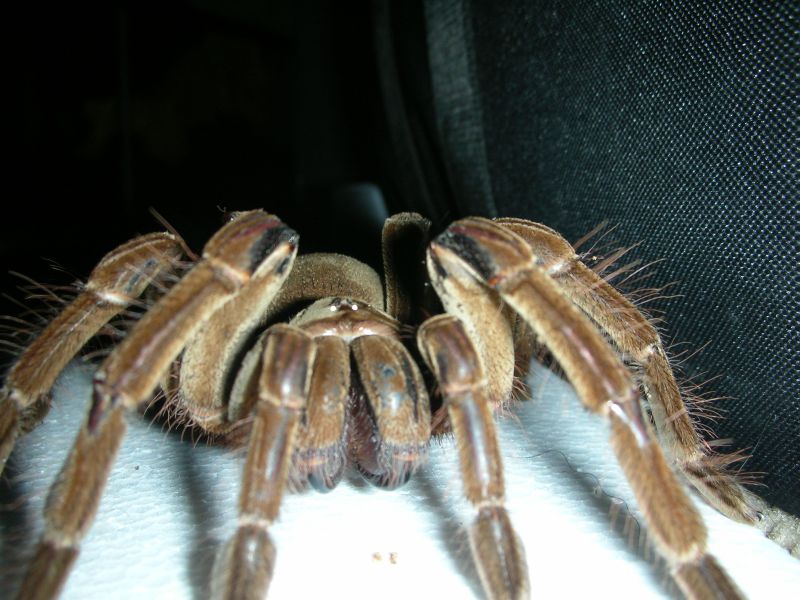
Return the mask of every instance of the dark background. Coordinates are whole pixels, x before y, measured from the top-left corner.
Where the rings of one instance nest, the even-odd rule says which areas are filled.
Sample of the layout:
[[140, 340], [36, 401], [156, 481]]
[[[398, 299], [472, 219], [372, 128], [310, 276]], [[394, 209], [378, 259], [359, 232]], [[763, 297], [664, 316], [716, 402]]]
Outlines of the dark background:
[[[334, 8], [319, 2], [196, 2], [91, 3], [67, 7], [19, 6], [6, 21], [11, 52], [4, 86], [11, 105], [5, 113], [7, 136], [6, 191], [0, 243], [3, 265], [39, 278], [48, 269], [37, 257], [52, 258], [82, 278], [101, 254], [134, 234], [161, 228], [146, 209], [154, 207], [198, 250], [222, 220], [221, 209], [261, 207], [276, 213], [303, 233], [304, 247], [328, 247], [335, 237], [332, 199], [339, 185], [375, 179], [377, 159], [374, 142], [381, 132], [368, 4], [359, 1]], [[308, 15], [300, 29], [295, 27], [295, 14]]]
[[[5, 189], [0, 231], [0, 284], [14, 294], [10, 268], [44, 282], [65, 283], [84, 276], [106, 251], [135, 234], [160, 229], [147, 207], [155, 207], [197, 250], [220, 223], [222, 209], [267, 208], [300, 232], [304, 250], [346, 251], [376, 264], [379, 247], [375, 230], [361, 227], [348, 185], [371, 181], [381, 189], [390, 210], [419, 209], [439, 225], [467, 213], [521, 216], [543, 221], [574, 241], [605, 219], [616, 225], [619, 244], [643, 243], [630, 258], [663, 259], [652, 284], [679, 281], [675, 296], [652, 305], [667, 316], [668, 342], [705, 349], [683, 364], [684, 377], [713, 381], [725, 419], [713, 426], [718, 435], [754, 455], [742, 468], [764, 474], [759, 492], [784, 509], [800, 513], [800, 405], [798, 379], [798, 179], [797, 6], [792, 3], [716, 3], [600, 2], [581, 5], [553, 2], [290, 2], [198, 1], [93, 3], [64, 7], [26, 4], [5, 11]], [[43, 258], [58, 262], [69, 274], [55, 272]], [[3, 299], [2, 313], [18, 313], [14, 305]]]

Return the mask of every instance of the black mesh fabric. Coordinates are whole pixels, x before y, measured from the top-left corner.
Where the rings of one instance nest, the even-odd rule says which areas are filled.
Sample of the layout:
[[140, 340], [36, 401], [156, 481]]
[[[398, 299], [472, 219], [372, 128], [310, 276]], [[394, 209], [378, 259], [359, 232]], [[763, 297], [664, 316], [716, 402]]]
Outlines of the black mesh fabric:
[[667, 259], [657, 268], [660, 282], [679, 281], [678, 297], [657, 303], [667, 316], [670, 339], [706, 349], [688, 364], [688, 375], [720, 376], [712, 388], [730, 399], [718, 405], [727, 417], [714, 426], [716, 434], [753, 453], [744, 469], [765, 473], [766, 495], [779, 506], [800, 513], [800, 412], [798, 307], [798, 196], [798, 5], [767, 3], [626, 2], [572, 3], [519, 2], [510, 4], [476, 3], [473, 16], [478, 78], [482, 94], [487, 152], [495, 202], [500, 212], [542, 220], [574, 240], [605, 218], [619, 226], [619, 235], [627, 244], [642, 240], [639, 257]]
[[[441, 199], [447, 217], [469, 212], [527, 217], [544, 222], [574, 241], [605, 219], [617, 226], [614, 236], [623, 246], [642, 241], [631, 258], [661, 259], [653, 283], [679, 282], [672, 296], [652, 305], [667, 316], [667, 341], [703, 349], [683, 366], [687, 378], [716, 379], [707, 387], [728, 398], [716, 405], [725, 418], [712, 426], [718, 437], [733, 440], [728, 449], [743, 449], [753, 455], [741, 466], [745, 471], [763, 473], [761, 494], [785, 510], [800, 514], [800, 369], [798, 253], [798, 33], [800, 8], [792, 3], [610, 1], [575, 3], [519, 1], [510, 2], [429, 2], [424, 5], [436, 122], [427, 124], [439, 133], [434, 142], [445, 166], [442, 176], [452, 196]], [[489, 179], [481, 206], [463, 189], [482, 185], [481, 172]], [[469, 65], [454, 62], [441, 50], [468, 49]]]

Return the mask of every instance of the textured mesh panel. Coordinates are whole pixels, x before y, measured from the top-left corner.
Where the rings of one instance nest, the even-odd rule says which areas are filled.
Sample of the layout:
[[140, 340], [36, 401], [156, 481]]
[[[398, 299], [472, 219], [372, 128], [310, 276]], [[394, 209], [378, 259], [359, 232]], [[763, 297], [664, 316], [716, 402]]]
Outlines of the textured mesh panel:
[[666, 258], [657, 268], [658, 282], [679, 281], [679, 297], [658, 302], [657, 308], [667, 312], [669, 340], [687, 342], [693, 348], [708, 347], [686, 364], [687, 375], [720, 376], [710, 387], [731, 399], [717, 405], [728, 417], [713, 427], [717, 434], [754, 453], [743, 469], [765, 473], [763, 494], [783, 508], [800, 513], [800, 418], [799, 353], [798, 208], [798, 7], [791, 3], [698, 3], [624, 2], [568, 3], [560, 2], [472, 3], [472, 17], [489, 171], [498, 213], [539, 219], [575, 240], [605, 219], [619, 226], [615, 235], [622, 243], [644, 242], [635, 254], [646, 259]]

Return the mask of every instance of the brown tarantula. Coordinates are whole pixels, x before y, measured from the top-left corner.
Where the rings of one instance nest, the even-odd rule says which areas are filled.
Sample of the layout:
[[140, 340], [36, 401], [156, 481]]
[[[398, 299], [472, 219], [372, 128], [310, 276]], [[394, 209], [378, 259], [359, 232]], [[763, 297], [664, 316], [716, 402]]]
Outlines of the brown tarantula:
[[[125, 413], [150, 400], [160, 386], [172, 417], [223, 440], [242, 439], [248, 448], [240, 493], [238, 529], [219, 554], [211, 581], [215, 598], [263, 598], [269, 588], [276, 552], [268, 530], [277, 517], [284, 489], [291, 483], [328, 491], [337, 485], [349, 464], [373, 484], [390, 489], [405, 482], [425, 460], [431, 435], [451, 430], [456, 439], [465, 496], [476, 512], [469, 530], [470, 548], [487, 598], [526, 598], [529, 586], [523, 548], [505, 509], [503, 471], [492, 412], [510, 398], [517, 366], [527, 364], [540, 344], [554, 357], [588, 409], [605, 416], [610, 425], [611, 445], [634, 492], [654, 544], [683, 593], [692, 598], [734, 598], [742, 596], [731, 579], [706, 550], [706, 528], [664, 455], [712, 506], [734, 520], [757, 524], [767, 507], [725, 471], [726, 458], [711, 453], [689, 417], [656, 329], [630, 302], [582, 262], [567, 241], [546, 226], [525, 220], [468, 218], [454, 223], [426, 247], [428, 278], [446, 313], [424, 320], [417, 330], [417, 349], [406, 347], [402, 331], [423, 321], [423, 308], [432, 304], [420, 267], [430, 225], [420, 216], [407, 213], [390, 217], [384, 228], [384, 284], [372, 269], [347, 256], [320, 253], [297, 257], [298, 235], [274, 216], [254, 211], [238, 213], [207, 243], [197, 263], [148, 309], [94, 375], [92, 408], [46, 503], [46, 529], [17, 597], [50, 599], [59, 593], [91, 524], [125, 430]], [[19, 436], [36, 426], [47, 412], [50, 389], [59, 373], [92, 336], [175, 269], [183, 245], [173, 234], [150, 234], [134, 239], [108, 254], [95, 268], [83, 292], [44, 329], [10, 369], [0, 396], [0, 459], [4, 463]], [[441, 394], [442, 404], [431, 409], [427, 383]]]

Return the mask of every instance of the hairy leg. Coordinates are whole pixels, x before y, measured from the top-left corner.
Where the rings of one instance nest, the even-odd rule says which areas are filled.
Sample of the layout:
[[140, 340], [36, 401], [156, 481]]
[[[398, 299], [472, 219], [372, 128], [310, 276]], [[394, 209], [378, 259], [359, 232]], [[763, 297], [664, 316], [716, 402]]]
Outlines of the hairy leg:
[[528, 574], [523, 545], [516, 534], [505, 507], [505, 486], [502, 462], [493, 416], [493, 405], [481, 361], [461, 323], [452, 315], [444, 315], [425, 321], [418, 334], [419, 345], [426, 361], [436, 377], [447, 408], [458, 451], [465, 496], [478, 513], [469, 531], [470, 547], [487, 597], [493, 600], [507, 600], [526, 599], [529, 594]]
[[83, 291], [50, 322], [17, 359], [6, 376], [0, 395], [0, 474], [18, 436], [36, 427], [48, 411], [50, 390], [57, 377], [67, 364], [96, 333], [111, 319], [126, 309], [161, 273], [171, 270], [180, 254], [180, 245], [173, 235], [165, 233], [157, 233], [139, 237], [120, 246], [105, 256], [94, 269]]
[[244, 214], [221, 229], [207, 244], [201, 261], [145, 314], [121, 344], [115, 349], [95, 375], [92, 408], [60, 475], [49, 496], [45, 509], [46, 529], [19, 593], [18, 598], [51, 598], [58, 594], [79, 551], [81, 541], [91, 525], [111, 467], [125, 431], [124, 412], [135, 408], [149, 397], [187, 340], [208, 317], [245, 285], [253, 273], [263, 269], [281, 273], [281, 267], [296, 251], [293, 233], [277, 219], [259, 212]]
[[747, 523], [757, 523], [763, 503], [742, 487], [725, 468], [731, 459], [712, 453], [695, 426], [682, 398], [659, 334], [653, 326], [628, 299], [581, 262], [570, 245], [557, 233], [541, 225], [515, 219], [500, 219], [499, 223], [520, 236], [528, 243], [541, 266], [561, 287], [566, 296], [598, 324], [623, 355], [637, 366], [642, 378], [642, 386], [649, 404], [658, 435], [668, 454], [691, 483], [712, 506], [730, 518]]
[[636, 496], [638, 504], [646, 517], [649, 532], [685, 594], [694, 598], [732, 598], [741, 596], [734, 583], [706, 551], [706, 530], [702, 520], [669, 467], [659, 446], [651, 437], [642, 414], [636, 385], [615, 352], [586, 317], [562, 294], [554, 280], [540, 267], [525, 241], [500, 225], [484, 219], [473, 218], [456, 222], [432, 243], [429, 255], [429, 271], [435, 286], [442, 286], [441, 280], [449, 277], [483, 280], [525, 319], [537, 336], [555, 356], [586, 407], [609, 418], [611, 426], [611, 444]]

